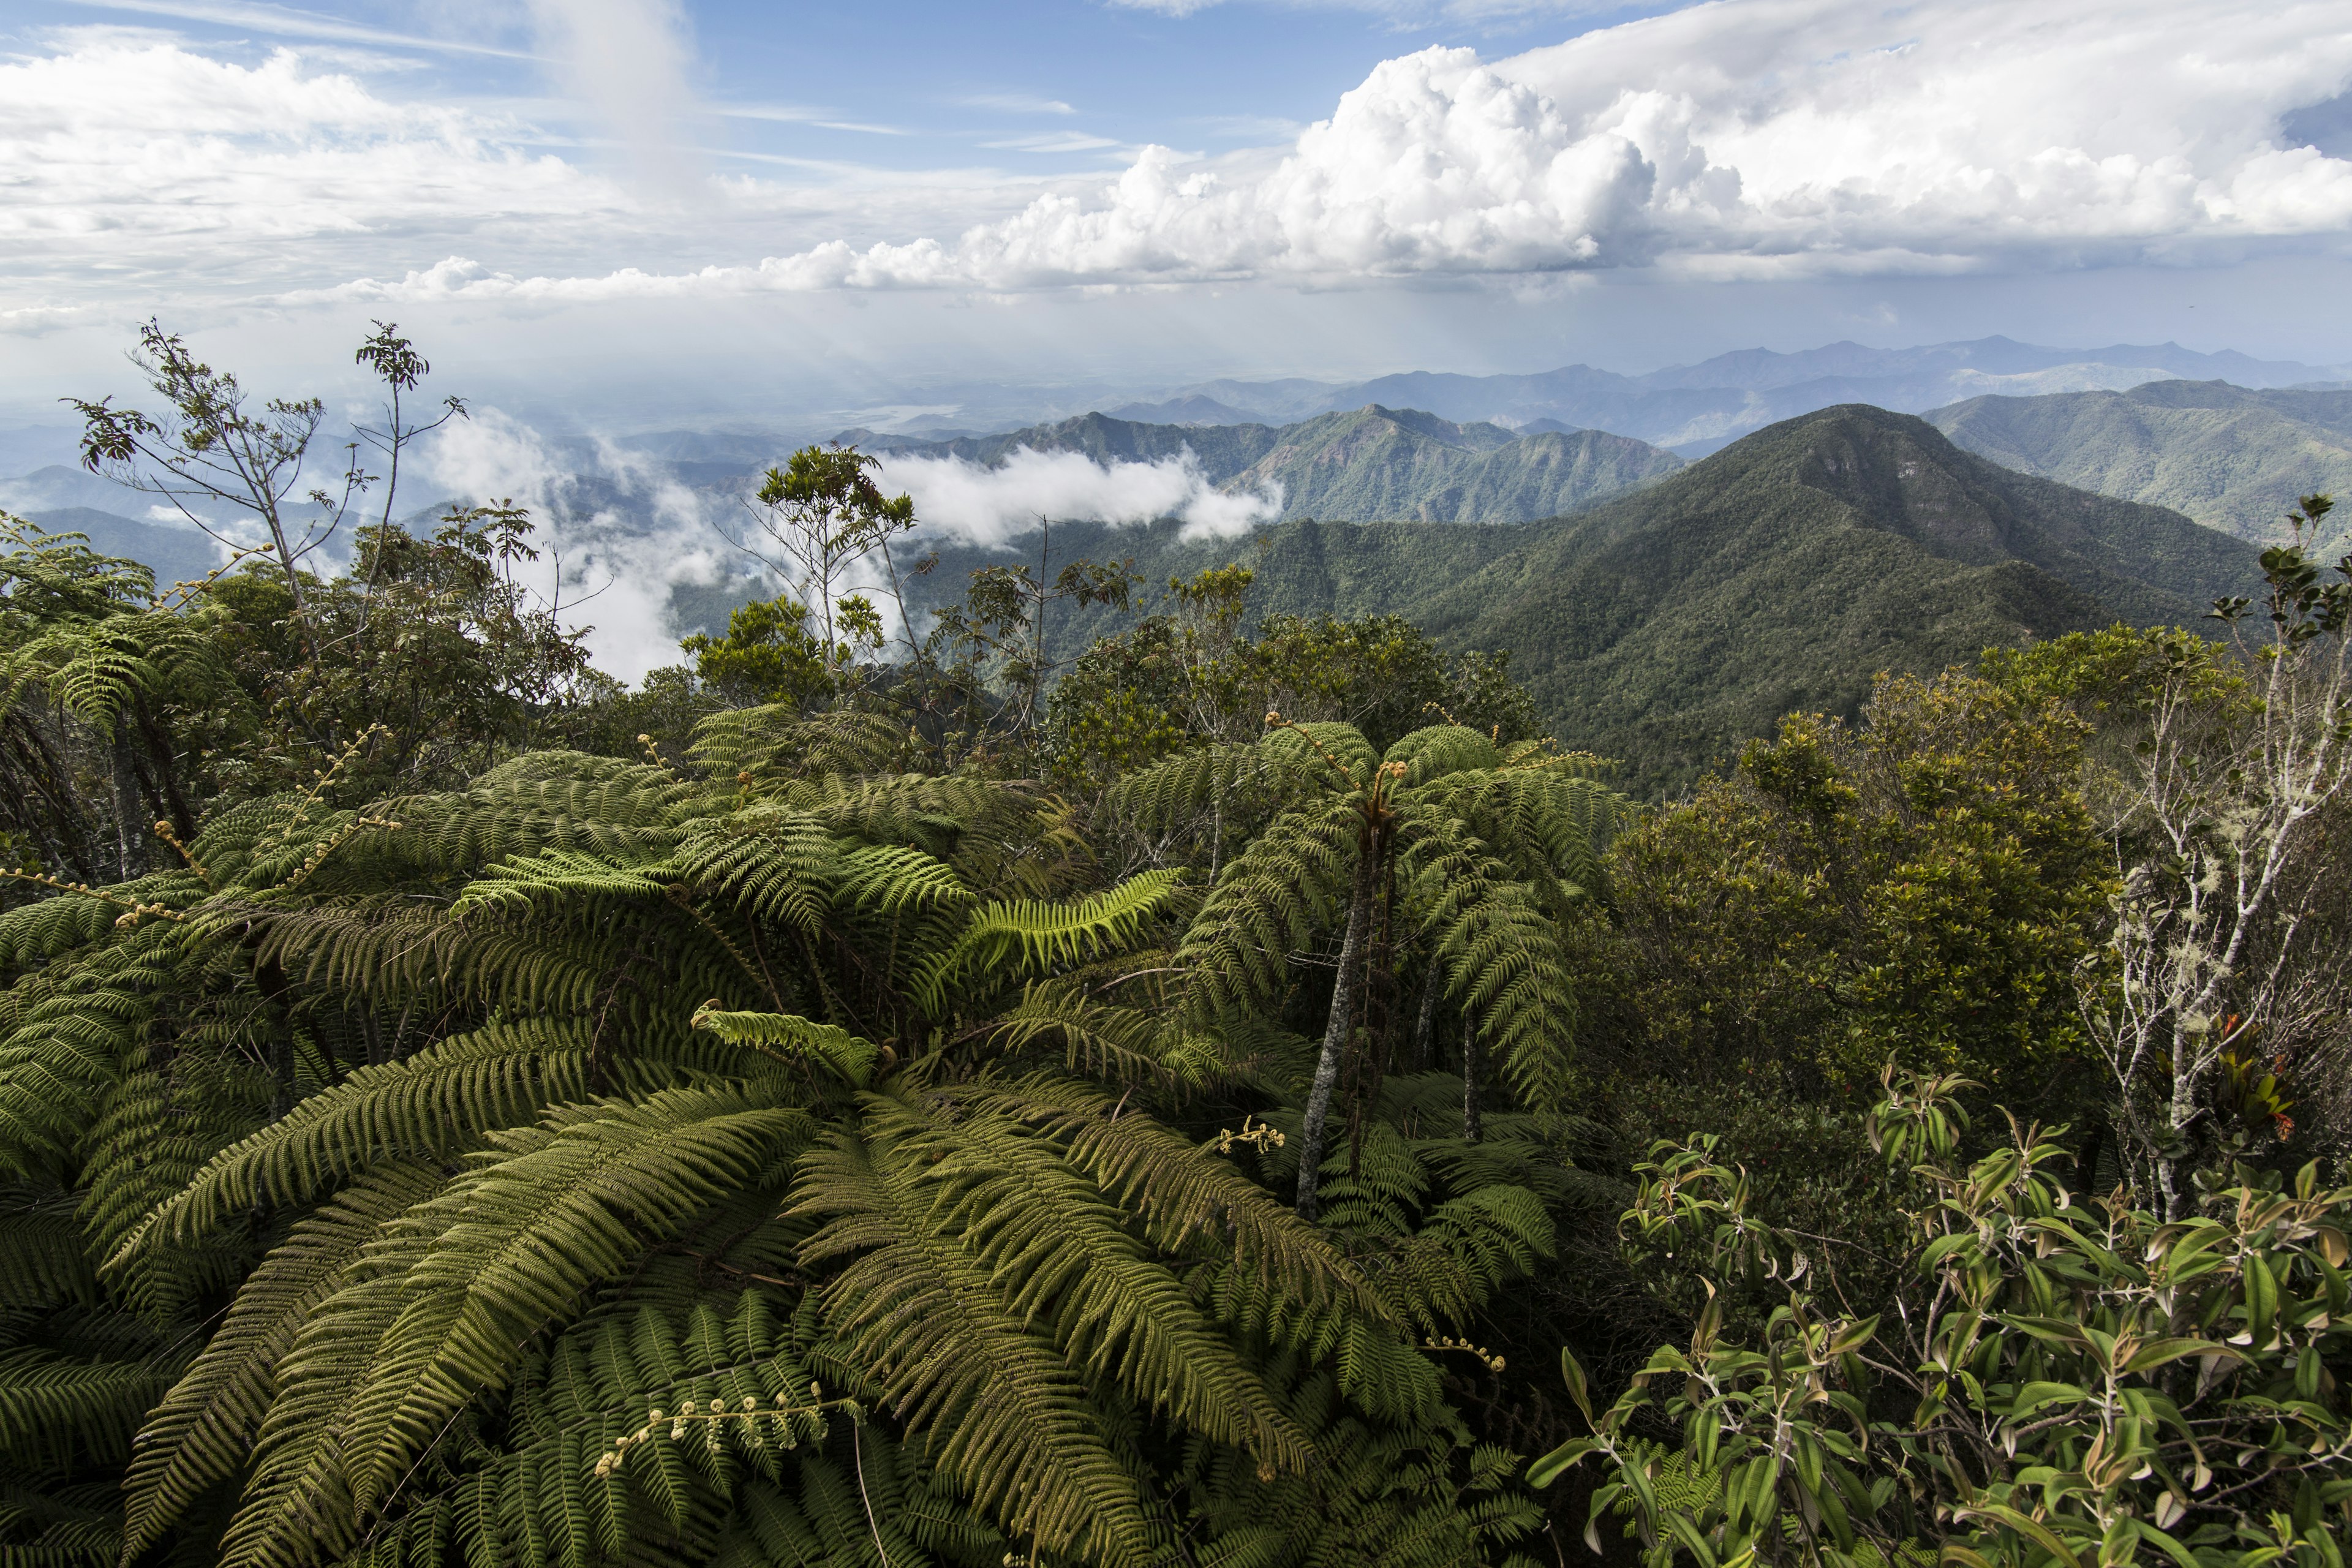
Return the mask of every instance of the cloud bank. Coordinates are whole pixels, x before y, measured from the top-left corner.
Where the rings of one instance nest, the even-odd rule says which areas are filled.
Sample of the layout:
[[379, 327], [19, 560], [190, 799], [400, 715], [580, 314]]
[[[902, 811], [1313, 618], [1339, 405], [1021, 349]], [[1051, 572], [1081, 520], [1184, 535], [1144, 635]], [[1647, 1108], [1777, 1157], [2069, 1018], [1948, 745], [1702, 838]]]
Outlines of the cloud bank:
[[2297, 0], [2257, 9], [2229, 0], [1942, 0], [1933, 7], [1828, 0], [1720, 0], [1488, 63], [1466, 49], [1433, 48], [1383, 62], [1270, 166], [1210, 165], [1153, 145], [1097, 192], [1047, 191], [1013, 216], [940, 237], [817, 245], [749, 266], [583, 277], [517, 276], [457, 258], [398, 279], [346, 285], [355, 298], [590, 300], [774, 290], [914, 288], [1017, 290], [1071, 285], [1434, 278], [1653, 267], [1696, 277], [1786, 277], [2179, 260], [2352, 231], [2352, 162], [2292, 142], [2284, 121], [2352, 87], [2352, 32], [2336, 0]]
[[582, 630], [598, 668], [619, 679], [637, 682], [651, 669], [680, 662], [677, 637], [669, 618], [672, 590], [682, 584], [716, 584], [740, 572], [740, 563], [705, 519], [709, 500], [627, 450], [602, 442], [585, 458], [554, 450], [535, 430], [493, 409], [477, 409], [472, 418], [445, 426], [425, 452], [423, 486], [470, 503], [509, 499], [530, 509], [541, 559], [520, 569], [523, 581], [544, 600], [557, 604], [562, 624]]
[[993, 468], [957, 458], [883, 456], [880, 484], [910, 496], [927, 531], [991, 546], [1034, 529], [1040, 519], [1095, 521], [1129, 527], [1164, 518], [1181, 519], [1183, 539], [1233, 538], [1280, 515], [1281, 493], [1222, 492], [1211, 485], [1188, 449], [1181, 457], [1147, 463], [1118, 460], [1105, 467], [1076, 452], [1046, 453], [1022, 447]]
[[[583, 629], [599, 668], [631, 682], [681, 658], [671, 611], [674, 590], [740, 583], [747, 597], [761, 569], [728, 541], [744, 531], [737, 497], [683, 485], [661, 464], [611, 442], [560, 449], [530, 426], [492, 408], [477, 408], [473, 418], [450, 425], [434, 437], [422, 460], [419, 489], [404, 493], [404, 511], [434, 492], [470, 503], [509, 499], [530, 510], [541, 559], [521, 569], [524, 581], [544, 599], [559, 603], [564, 625]], [[1019, 449], [993, 468], [957, 458], [885, 457], [880, 483], [913, 496], [922, 535], [986, 547], [1000, 545], [1035, 528], [1039, 517], [1131, 526], [1167, 518], [1180, 519], [1184, 539], [1234, 537], [1280, 515], [1281, 493], [1222, 493], [1208, 482], [1191, 453], [1157, 462], [1098, 464], [1080, 454]]]

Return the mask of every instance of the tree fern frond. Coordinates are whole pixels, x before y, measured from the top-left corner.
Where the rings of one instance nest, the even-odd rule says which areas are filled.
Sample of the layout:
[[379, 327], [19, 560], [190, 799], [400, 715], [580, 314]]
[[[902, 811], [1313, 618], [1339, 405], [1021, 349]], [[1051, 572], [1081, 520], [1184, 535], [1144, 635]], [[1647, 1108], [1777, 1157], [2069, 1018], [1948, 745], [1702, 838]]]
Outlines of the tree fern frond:
[[1072, 1070], [1124, 1079], [1150, 1078], [1198, 1086], [1218, 1078], [1225, 1064], [1223, 1043], [1191, 1028], [1165, 1008], [1118, 1005], [1090, 999], [1081, 987], [1061, 982], [1029, 985], [1021, 1002], [999, 1013], [990, 1037], [994, 1047], [1011, 1054], [1025, 1053], [1046, 1042], [1059, 1041], [1066, 1066]]
[[1002, 984], [1076, 962], [1091, 952], [1112, 949], [1133, 942], [1143, 922], [1162, 907], [1182, 877], [1181, 870], [1142, 871], [1117, 887], [1059, 904], [1023, 900], [991, 904], [977, 910], [949, 948], [916, 971], [908, 987], [920, 1005], [935, 1015], [945, 1010], [949, 989], [983, 971]]
[[665, 899], [667, 884], [635, 868], [617, 867], [593, 855], [571, 850], [543, 849], [531, 858], [505, 859], [485, 866], [449, 908], [457, 920], [483, 910], [523, 910], [541, 902], [595, 904]]
[[946, 1478], [920, 1464], [913, 1451], [877, 1427], [862, 1428], [854, 1447], [845, 1438], [795, 1457], [789, 1491], [758, 1484], [744, 1488], [735, 1522], [710, 1561], [710, 1568], [769, 1568], [774, 1563], [803, 1568], [929, 1568], [934, 1562], [993, 1568], [1007, 1552], [1004, 1537], [965, 1508]]
[[698, 725], [689, 755], [716, 779], [732, 779], [748, 773], [754, 786], [776, 779], [793, 780], [830, 775], [855, 776], [881, 773], [898, 762], [908, 746], [905, 724], [878, 714], [843, 710], [806, 717], [792, 707], [781, 705], [730, 710], [709, 715]]
[[730, 1012], [706, 1007], [693, 1015], [690, 1026], [715, 1034], [729, 1044], [796, 1065], [823, 1067], [854, 1087], [862, 1088], [869, 1081], [879, 1053], [878, 1047], [839, 1027], [793, 1016], [754, 1012]]
[[419, 1163], [396, 1162], [378, 1166], [294, 1228], [247, 1279], [218, 1330], [185, 1373], [146, 1418], [125, 1482], [124, 1550], [134, 1557], [165, 1532], [203, 1490], [235, 1475], [245, 1463], [254, 1436], [269, 1405], [276, 1365], [290, 1348], [308, 1312], [337, 1286], [343, 1270], [384, 1225], [441, 1186], [440, 1172]]
[[904, 910], [929, 911], [965, 910], [977, 900], [951, 866], [923, 850], [904, 845], [876, 845], [856, 849], [842, 858], [842, 878], [835, 894], [845, 906], [894, 915]]
[[1176, 959], [1185, 973], [1188, 1005], [1198, 1014], [1241, 1013], [1260, 1005], [1287, 985], [1289, 957], [1311, 944], [1346, 897], [1356, 853], [1357, 824], [1352, 811], [1344, 805], [1285, 813], [1230, 862], [1195, 916]]
[[404, 1305], [404, 1268], [431, 1243], [432, 1232], [425, 1223], [386, 1226], [335, 1279], [334, 1289], [302, 1318], [293, 1342], [277, 1366], [273, 1399], [256, 1436], [244, 1489], [219, 1548], [218, 1568], [298, 1568], [341, 1554], [359, 1536], [361, 1519], [341, 1459], [352, 1400], [371, 1372], [381, 1346]]
[[829, 1322], [845, 1352], [866, 1368], [936, 1464], [956, 1478], [977, 1506], [1051, 1551], [1076, 1551], [1097, 1563], [1142, 1563], [1151, 1557], [1150, 1534], [1137, 1482], [1103, 1443], [1076, 1373], [1042, 1331], [1007, 1314], [1001, 1291], [990, 1275], [929, 1218], [941, 1194], [912, 1159], [845, 1133], [805, 1158], [793, 1208], [827, 1221], [803, 1251], [809, 1261], [849, 1260], [824, 1292]]
[[1127, 1209], [1112, 1201], [1087, 1171], [1066, 1162], [1057, 1142], [1023, 1117], [1006, 1115], [985, 1095], [937, 1096], [961, 1114], [938, 1118], [908, 1107], [872, 1106], [867, 1124], [895, 1155], [931, 1165], [926, 1176], [942, 1190], [934, 1215], [959, 1235], [968, 1257], [989, 1271], [1008, 1311], [1019, 1321], [1051, 1321], [1063, 1352], [1093, 1378], [1115, 1378], [1139, 1404], [1213, 1440], [1246, 1448], [1264, 1465], [1302, 1469], [1311, 1456], [1302, 1437], [1170, 1271], [1126, 1228]]
[[436, 869], [461, 871], [550, 849], [639, 858], [666, 852], [674, 840], [675, 824], [701, 789], [667, 770], [637, 762], [562, 752], [530, 752], [488, 773], [464, 794], [407, 797], [386, 803], [381, 814], [403, 822], [404, 828], [373, 845], [373, 852]]
[[1505, 879], [1466, 877], [1450, 888], [1437, 918], [1442, 922], [1436, 951], [1448, 973], [1448, 992], [1464, 1009], [1524, 1105], [1546, 1111], [1560, 1110], [1569, 1090], [1576, 1004], [1557, 923], [1527, 894], [1524, 885]]
[[1270, 731], [1257, 742], [1261, 753], [1274, 764], [1293, 771], [1303, 784], [1318, 792], [1346, 791], [1367, 787], [1381, 759], [1359, 730], [1347, 722], [1316, 721], [1284, 725]]
[[186, 1188], [165, 1204], [107, 1260], [109, 1269], [126, 1267], [148, 1247], [199, 1237], [236, 1213], [260, 1205], [305, 1201], [377, 1162], [412, 1156], [440, 1158], [476, 1145], [489, 1131], [527, 1121], [545, 1105], [587, 1092], [593, 1030], [587, 1021], [535, 1020], [517, 1025], [497, 1025], [445, 1041], [402, 1061], [359, 1068], [343, 1082], [301, 1101], [287, 1117], [215, 1155]]
[[1149, 1116], [1122, 1113], [1119, 1102], [1088, 1085], [1039, 1074], [1008, 1086], [986, 1085], [939, 1092], [950, 1103], [968, 1102], [1033, 1123], [1066, 1143], [1068, 1160], [1130, 1214], [1153, 1245], [1174, 1256], [1213, 1235], [1220, 1237], [1238, 1269], [1308, 1317], [1338, 1310], [1382, 1319], [1388, 1310], [1331, 1240], [1224, 1158], [1191, 1142]]
[[1409, 733], [1391, 747], [1382, 759], [1383, 763], [1405, 764], [1403, 783], [1406, 787], [1423, 786], [1443, 776], [1467, 772], [1491, 772], [1501, 761], [1492, 740], [1479, 731], [1457, 725], [1433, 725]]
[[726, 1190], [750, 1185], [809, 1138], [814, 1126], [804, 1111], [757, 1092], [673, 1089], [643, 1099], [549, 1110], [541, 1128], [492, 1135], [497, 1149], [424, 1209], [448, 1221], [406, 1273], [407, 1300], [353, 1400], [342, 1454], [356, 1506], [376, 1509], [450, 1418], [478, 1394], [505, 1386], [513, 1374], [516, 1350], [541, 1330], [575, 1311], [589, 1287], [624, 1275], [651, 1243], [667, 1239]]
[[161, 1355], [129, 1361], [98, 1358], [36, 1346], [0, 1349], [0, 1456], [26, 1471], [59, 1467], [79, 1454], [101, 1464], [119, 1464], [129, 1456], [131, 1438], [145, 1411], [169, 1388], [185, 1359]]
[[1222, 800], [1239, 795], [1267, 769], [1267, 757], [1257, 745], [1215, 744], [1185, 751], [1118, 778], [1104, 797], [1104, 806], [1112, 818], [1147, 830], [1173, 828]]
[[738, 905], [755, 919], [814, 935], [825, 916], [830, 890], [844, 874], [840, 849], [832, 831], [810, 813], [773, 805], [765, 805], [694, 825], [684, 836], [669, 864], [677, 876]]
[[16, 1310], [73, 1301], [88, 1304], [97, 1300], [98, 1283], [76, 1214], [76, 1199], [62, 1191], [19, 1186], [0, 1194], [0, 1302]]
[[1399, 1312], [1430, 1331], [1456, 1330], [1508, 1279], [1523, 1276], [1553, 1250], [1554, 1234], [1550, 1217], [1535, 1194], [1517, 1186], [1480, 1187], [1435, 1205], [1423, 1219], [1413, 1236], [1393, 1247], [1376, 1274]]
[[154, 1019], [154, 992], [169, 974], [153, 961], [152, 938], [132, 942], [102, 951], [34, 1007], [0, 1043], [0, 1167], [31, 1177], [62, 1161], [79, 1144], [97, 1119], [107, 1094], [122, 1078], [126, 1065]]
[[113, 1488], [102, 1482], [35, 1487], [0, 1479], [0, 1568], [112, 1568], [121, 1554], [121, 1534]]

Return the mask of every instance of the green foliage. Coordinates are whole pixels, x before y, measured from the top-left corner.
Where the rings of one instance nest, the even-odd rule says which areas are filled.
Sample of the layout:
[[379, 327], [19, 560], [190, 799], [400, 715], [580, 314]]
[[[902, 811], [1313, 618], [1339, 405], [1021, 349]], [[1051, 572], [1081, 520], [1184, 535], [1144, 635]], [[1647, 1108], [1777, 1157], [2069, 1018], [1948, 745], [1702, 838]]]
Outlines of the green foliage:
[[2112, 889], [2112, 859], [2081, 790], [2086, 724], [2055, 699], [1956, 672], [1928, 682], [1901, 677], [1881, 682], [1856, 727], [1811, 714], [1786, 719], [1776, 742], [1750, 743], [1731, 778], [1705, 784], [1689, 803], [1653, 813], [1621, 838], [1612, 873], [1623, 926], [1598, 955], [1628, 994], [1611, 1053], [1649, 1074], [1706, 1082], [1753, 1069], [1807, 1072], [1806, 1083], [1867, 1084], [1874, 1064], [1895, 1049], [2005, 1085], [2086, 1050], [2071, 976], [2094, 948]]
[[[1570, 1394], [1591, 1428], [1531, 1468], [1538, 1485], [1591, 1458], [1609, 1479], [1594, 1500], [1592, 1542], [1604, 1510], [1622, 1506], [1652, 1563], [1731, 1562], [1756, 1555], [1844, 1565], [1908, 1553], [1916, 1537], [1941, 1538], [1943, 1561], [1974, 1564], [2118, 1563], [2168, 1559], [2188, 1568], [2278, 1562], [2336, 1563], [2340, 1529], [2352, 1522], [2352, 1412], [2340, 1377], [2352, 1368], [2352, 1341], [2341, 1322], [2352, 1189], [2325, 1190], [2308, 1166], [2291, 1184], [2242, 1168], [2213, 1182], [2211, 1211], [2169, 1225], [2117, 1195], [2081, 1203], [2061, 1175], [2069, 1157], [2054, 1131], [2015, 1122], [1981, 1159], [1960, 1159], [1959, 1079], [1902, 1076], [1890, 1068], [1869, 1130], [1908, 1222], [1905, 1279], [1892, 1300], [1855, 1301], [1839, 1287], [1835, 1249], [1753, 1222], [1741, 1173], [1712, 1162], [1710, 1141], [1657, 1146], [1624, 1223], [1633, 1251], [1696, 1249], [1708, 1274], [1762, 1264], [1786, 1293], [1754, 1342], [1725, 1333], [1719, 1299], [1701, 1314], [1688, 1349], [1662, 1345], [1616, 1404], [1598, 1415], [1582, 1366], [1563, 1354]], [[1661, 1393], [1683, 1428], [1683, 1463], [1722, 1484], [1670, 1496], [1630, 1426]]]
[[807, 607], [788, 595], [744, 605], [731, 612], [724, 638], [698, 634], [684, 638], [680, 647], [694, 658], [694, 674], [699, 680], [741, 706], [777, 704], [798, 708], [829, 688], [831, 673], [824, 647], [807, 629]]
[[1538, 731], [1528, 693], [1509, 678], [1507, 656], [1470, 653], [1449, 662], [1429, 638], [1400, 617], [1269, 616], [1252, 636], [1242, 631], [1244, 605], [1256, 574], [1251, 568], [1226, 566], [1170, 583], [1169, 610], [1087, 650], [1053, 689], [1048, 736], [1057, 778], [1081, 789], [1095, 789], [1171, 753], [1198, 745], [1255, 739], [1269, 710], [1306, 722], [1342, 722], [1361, 730], [1372, 744], [1383, 745], [1442, 718], [1488, 731], [1496, 742], [1524, 741]]
[[[0, 551], [6, 817], [0, 830], [0, 1558], [42, 1563], [608, 1568], [624, 1563], [1523, 1567], [1617, 1513], [1661, 1563], [2126, 1561], [2328, 1567], [2347, 1461], [2344, 1208], [2302, 1151], [2336, 1148], [2334, 815], [2295, 872], [2294, 976], [2317, 976], [2213, 1063], [2151, 1215], [2141, 1159], [2119, 1161], [2084, 1051], [2132, 913], [2201, 879], [2164, 861], [2156, 811], [2100, 812], [2138, 757], [2223, 758], [2250, 725], [2336, 741], [2337, 695], [2278, 680], [2339, 646], [2344, 600], [2299, 550], [2267, 558], [2275, 649], [2241, 663], [2184, 634], [2103, 633], [1990, 660], [1983, 677], [1882, 679], [1860, 723], [1799, 715], [1686, 804], [1634, 815], [1598, 759], [1542, 740], [1518, 659], [1462, 654], [1366, 601], [1551, 539], [1291, 527], [1242, 566], [1158, 529], [1126, 536], [1175, 571], [1160, 613], [1087, 647], [1128, 605], [1133, 568], [1054, 555], [956, 574], [961, 605], [918, 627], [939, 562], [893, 559], [912, 511], [855, 451], [809, 449], [767, 477], [758, 512], [792, 591], [688, 647], [698, 666], [621, 694], [520, 584], [530, 525], [509, 506], [456, 513], [428, 538], [394, 527], [390, 497], [424, 361], [386, 324], [361, 353], [387, 392], [341, 510], [383, 492], [349, 578], [269, 564], [155, 598], [138, 567], [22, 529]], [[1946, 458], [1907, 425], [1844, 417], [1769, 432], [1716, 481], [1662, 483], [1601, 540], [1820, 521], [1800, 490], [1887, 523], [1840, 534], [1864, 568], [1923, 550], [1954, 583], [2123, 582], [2112, 514], [2065, 514]], [[90, 405], [99, 460], [152, 479], [166, 423]], [[1598, 1493], [1545, 1501], [1520, 1460], [1569, 1437], [1609, 1464]], [[2044, 1118], [2090, 1111], [2083, 1141], [1961, 1111], [1960, 1068]], [[1580, 603], [1570, 637], [1682, 592], [1664, 569]], [[1536, 1366], [1564, 1338], [1627, 1395], [1601, 1415], [1576, 1357], [1565, 1402]], [[1865, 1135], [1855, 1080], [1896, 1049], [1944, 1076], [1892, 1080]], [[2278, 792], [2222, 769], [2189, 795], [2239, 811]], [[303, 444], [315, 406], [288, 404], [236, 438]], [[237, 391], [163, 338], [180, 390]], [[2238, 830], [2207, 811], [2176, 842], [2206, 857]], [[1473, 429], [1416, 437], [1527, 450]]]

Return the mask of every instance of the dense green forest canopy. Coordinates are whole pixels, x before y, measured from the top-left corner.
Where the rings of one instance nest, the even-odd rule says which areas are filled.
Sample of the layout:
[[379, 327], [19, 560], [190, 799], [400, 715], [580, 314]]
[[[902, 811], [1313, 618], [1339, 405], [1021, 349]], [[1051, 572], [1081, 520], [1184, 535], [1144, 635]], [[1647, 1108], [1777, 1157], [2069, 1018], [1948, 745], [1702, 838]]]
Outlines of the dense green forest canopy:
[[1286, 426], [1145, 424], [1096, 413], [996, 436], [928, 442], [845, 431], [841, 442], [997, 467], [1019, 451], [1078, 453], [1098, 463], [1189, 461], [1213, 484], [1230, 492], [1280, 498], [1280, 518], [1503, 524], [1563, 513], [1680, 468], [1683, 459], [1655, 446], [1601, 430], [1553, 428], [1517, 432], [1484, 422], [1456, 423], [1417, 410], [1370, 405]]
[[[1924, 416], [1966, 449], [2021, 471], [2099, 492], [2175, 510], [2206, 525], [2268, 544], [2285, 539], [2284, 518], [2304, 493], [2352, 491], [2352, 391], [2339, 387], [2251, 389], [2219, 381], [2157, 381], [2126, 391], [2063, 393], [2034, 397], [1979, 396]], [[2352, 544], [2346, 520], [2337, 517], [2305, 543], [2323, 559], [2333, 559]]]
[[[920, 634], [859, 581], [918, 521], [856, 452], [812, 448], [766, 477], [762, 525], [796, 582], [632, 691], [600, 675], [528, 580], [530, 520], [504, 506], [402, 528], [389, 494], [425, 367], [388, 327], [362, 353], [388, 392], [373, 458], [313, 519], [298, 500], [316, 408], [267, 405], [152, 332], [151, 411], [88, 404], [90, 465], [149, 485], [195, 484], [229, 451], [261, 544], [226, 569], [160, 593], [146, 569], [12, 520], [0, 533], [0, 1558], [27, 1564], [1183, 1564], [1891, 1563], [2337, 1567], [2352, 1503], [2352, 1097], [2347, 1097], [2352, 571], [2279, 545], [2192, 630], [2104, 623], [1873, 684], [1851, 719], [1798, 709], [1672, 802], [1636, 805], [1616, 758], [1563, 744], [1517, 661], [1383, 615], [1251, 613], [1246, 563], [1147, 582], [1120, 562], [978, 566]], [[1911, 511], [1957, 573], [1981, 518], [2061, 571], [2122, 572], [2097, 516], [2058, 524], [1964, 491]], [[1696, 529], [1732, 505], [1700, 485], [1675, 503]], [[1047, 624], [1085, 615], [1104, 632], [1074, 650]], [[330, 532], [366, 515], [339, 571]], [[1616, 614], [1598, 589], [1559, 615]]]

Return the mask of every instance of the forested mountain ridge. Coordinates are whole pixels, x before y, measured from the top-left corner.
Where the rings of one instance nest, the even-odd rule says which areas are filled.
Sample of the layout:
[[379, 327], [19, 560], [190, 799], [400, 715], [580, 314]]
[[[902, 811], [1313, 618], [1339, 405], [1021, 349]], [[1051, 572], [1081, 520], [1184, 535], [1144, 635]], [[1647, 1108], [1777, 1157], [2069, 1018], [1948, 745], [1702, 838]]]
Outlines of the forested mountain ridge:
[[1278, 427], [1255, 424], [1183, 426], [1128, 421], [1096, 413], [1052, 425], [992, 436], [929, 443], [889, 440], [881, 447], [895, 455], [957, 458], [993, 468], [1020, 449], [1076, 453], [1100, 463], [1163, 461], [1191, 453], [1210, 482], [1230, 491], [1282, 496], [1281, 519], [1314, 518], [1365, 521], [1517, 522], [1567, 511], [1680, 468], [1682, 459], [1645, 443], [1596, 430], [1547, 431], [1522, 437], [1491, 423], [1457, 424], [1417, 410], [1370, 405]]
[[1849, 405], [1764, 429], [1647, 490], [1528, 531], [1515, 548], [1466, 578], [1420, 598], [1407, 612], [1449, 645], [1507, 649], [1564, 741], [1625, 757], [1636, 778], [1680, 783], [1793, 708], [1853, 711], [1877, 670], [1933, 671], [1991, 647], [2122, 621], [2137, 625], [2190, 624], [2216, 595], [2243, 591], [2258, 574], [2252, 548], [2167, 510], [2111, 500], [2018, 474], [1961, 451], [1917, 417]]
[[[1450, 647], [1507, 650], [1545, 724], [1569, 743], [1625, 760], [1636, 793], [1680, 785], [1792, 707], [1853, 712], [1881, 669], [1928, 673], [1992, 647], [2109, 624], [2193, 624], [2215, 596], [2244, 591], [2258, 571], [2252, 547], [2162, 509], [2120, 501], [2017, 473], [1960, 450], [1918, 417], [1855, 405], [1807, 416], [1757, 433], [1688, 468], [1580, 514], [1507, 528], [1286, 521], [1245, 542], [1185, 540], [1173, 524], [1130, 530], [1056, 524], [1049, 566], [1076, 557], [1128, 558], [1155, 584], [1237, 557], [1252, 563], [1251, 614], [1403, 615]], [[945, 587], [990, 560], [1035, 555], [1034, 532], [994, 552], [950, 547], [933, 581]], [[1066, 652], [1111, 629], [1105, 613], [1071, 610], [1059, 625]]]
[[[2116, 391], [2078, 392], [2035, 397], [1984, 396], [1930, 411], [1926, 417], [1963, 447], [2013, 468], [2105, 494], [2170, 508], [2207, 525], [2267, 544], [2285, 537], [2284, 519], [2302, 495], [2315, 492], [2352, 493], [2352, 389], [2254, 389], [2216, 381], [2172, 380]], [[2332, 560], [2352, 539], [2339, 521], [2314, 544], [2316, 553]]]

